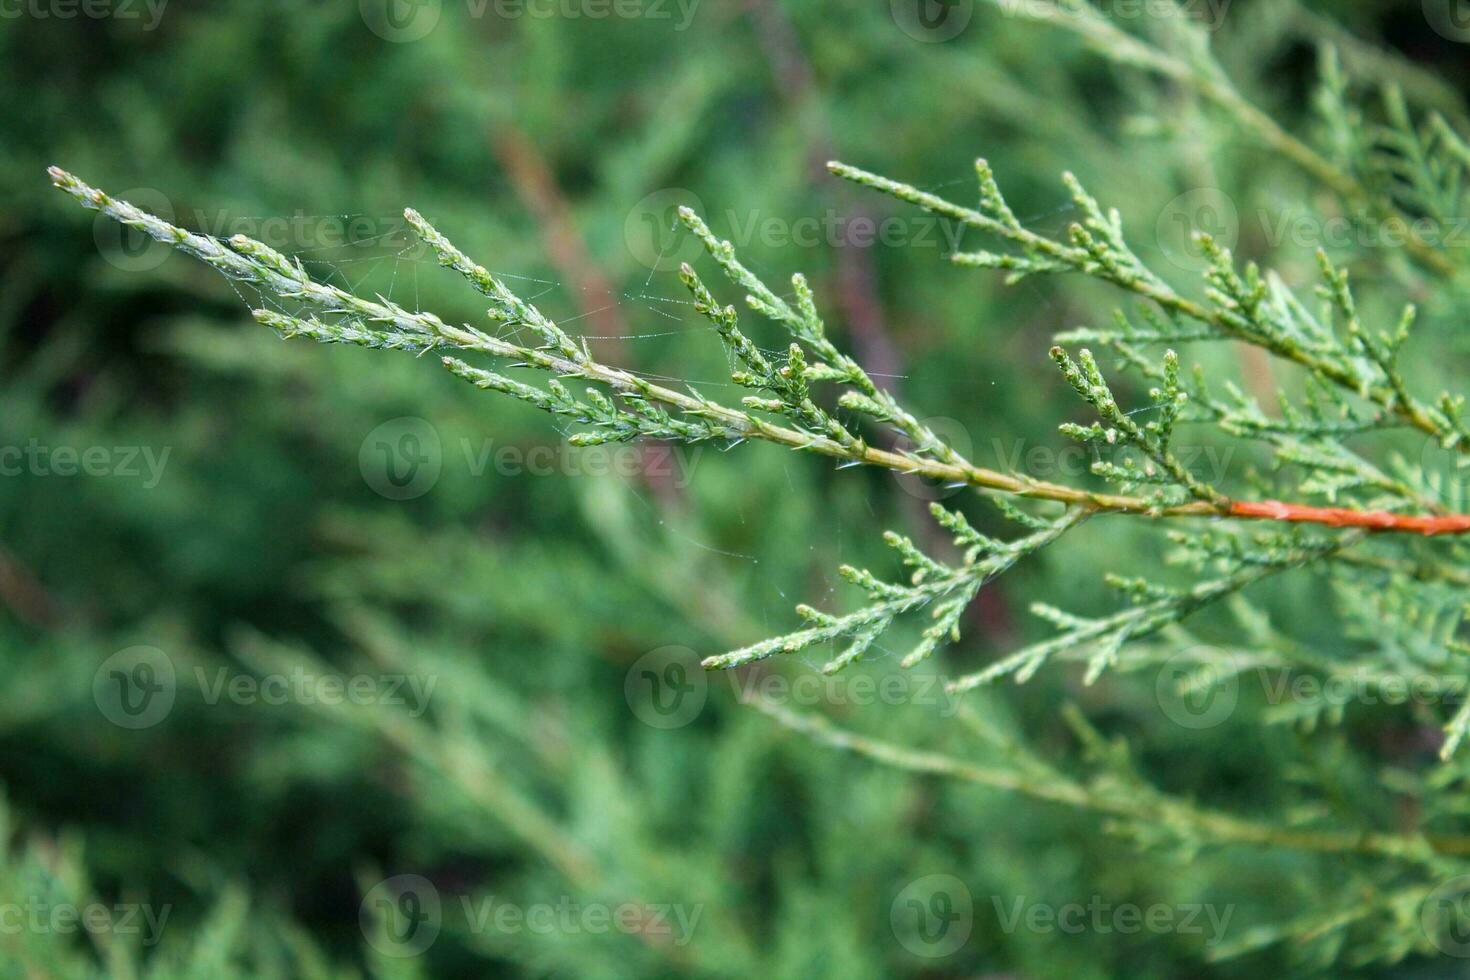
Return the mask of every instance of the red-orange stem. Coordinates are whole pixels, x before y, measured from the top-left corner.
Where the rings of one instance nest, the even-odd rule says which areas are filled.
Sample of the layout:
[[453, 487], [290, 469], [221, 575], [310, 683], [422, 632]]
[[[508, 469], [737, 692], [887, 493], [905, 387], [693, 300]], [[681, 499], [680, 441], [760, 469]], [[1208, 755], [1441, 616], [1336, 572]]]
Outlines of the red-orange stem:
[[1425, 535], [1460, 534], [1470, 533], [1470, 515], [1456, 514], [1438, 516], [1404, 515], [1380, 511], [1358, 511], [1346, 509], [1318, 507], [1269, 500], [1265, 501], [1233, 501], [1230, 505], [1230, 517], [1316, 523], [1336, 527], [1359, 527], [1374, 530], [1418, 533]]

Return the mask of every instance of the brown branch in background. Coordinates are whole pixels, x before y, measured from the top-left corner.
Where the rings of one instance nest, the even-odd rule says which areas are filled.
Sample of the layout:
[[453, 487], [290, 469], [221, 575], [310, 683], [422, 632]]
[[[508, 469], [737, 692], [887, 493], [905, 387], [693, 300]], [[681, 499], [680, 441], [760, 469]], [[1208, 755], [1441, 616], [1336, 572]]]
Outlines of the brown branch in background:
[[[784, 102], [793, 114], [806, 118], [809, 138], [806, 156], [813, 185], [828, 187], [826, 161], [837, 157], [830, 124], [815, 93], [813, 73], [789, 19], [769, 0], [752, 0], [748, 6], [756, 26], [762, 52], [770, 64]], [[902, 359], [886, 326], [876, 288], [877, 272], [869, 248], [837, 243], [837, 301], [861, 363], [891, 391], [897, 394], [895, 377], [901, 373]], [[856, 201], [850, 187], [840, 184], [836, 191], [841, 211], [855, 221], [872, 221], [872, 215]]]
[[512, 124], [499, 128], [492, 141], [494, 152], [504, 168], [518, 197], [533, 214], [542, 233], [545, 249], [560, 278], [565, 281], [581, 317], [589, 321], [594, 329], [585, 332], [595, 337], [622, 337], [630, 334], [617, 302], [618, 291], [592, 260], [566, 200], [549, 165], [530, 139]]
[[[788, 109], [795, 115], [807, 117], [809, 138], [806, 156], [813, 185], [830, 188], [826, 161], [837, 157], [831, 125], [815, 92], [814, 74], [786, 13], [769, 0], [752, 0], [747, 4], [763, 51]], [[878, 384], [899, 398], [899, 379], [906, 366], [885, 321], [877, 289], [878, 271], [870, 248], [839, 242], [836, 248], [836, 301], [859, 360]], [[982, 591], [974, 607], [986, 631], [993, 636], [1011, 636], [1015, 624], [1000, 584]], [[901, 503], [909, 524], [930, 550], [942, 550], [946, 543], [918, 498], [906, 494]], [[873, 215], [845, 183], [835, 188], [837, 207], [853, 223], [878, 224]]]
[[[492, 137], [492, 146], [520, 200], [536, 217], [546, 251], [559, 277], [564, 281], [581, 318], [588, 322], [589, 344], [605, 353], [616, 340], [631, 333], [623, 316], [614, 285], [592, 259], [571, 210], [551, 168], [533, 142], [519, 128], [506, 123]], [[674, 467], [662, 465], [663, 455], [672, 451], [666, 444], [647, 444], [634, 447], [640, 458], [638, 470], [646, 484], [667, 504], [683, 498], [673, 478]]]
[[6, 549], [0, 547], [0, 599], [22, 623], [35, 627], [49, 627], [57, 625], [60, 619], [60, 606], [29, 570]]

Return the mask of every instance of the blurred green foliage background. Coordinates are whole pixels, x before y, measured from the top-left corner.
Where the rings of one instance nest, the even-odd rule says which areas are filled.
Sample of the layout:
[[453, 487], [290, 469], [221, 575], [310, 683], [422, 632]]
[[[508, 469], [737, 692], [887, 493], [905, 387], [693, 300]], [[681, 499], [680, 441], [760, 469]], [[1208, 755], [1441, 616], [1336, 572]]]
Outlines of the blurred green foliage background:
[[[35, 3], [0, 23], [0, 445], [150, 451], [162, 473], [96, 476], [25, 472], [0, 478], [0, 776], [7, 802], [5, 900], [140, 902], [171, 909], [160, 939], [30, 930], [0, 934], [6, 976], [312, 976], [1077, 976], [1280, 975], [1290, 950], [1206, 968], [1202, 936], [1005, 931], [995, 902], [1231, 902], [1237, 928], [1274, 921], [1313, 900], [1290, 887], [1292, 856], [1176, 865], [1099, 832], [1095, 819], [989, 791], [903, 775], [809, 743], [738, 703], [738, 681], [715, 675], [697, 717], [668, 730], [641, 721], [628, 670], [652, 650], [720, 652], [792, 624], [792, 603], [842, 593], [835, 566], [881, 561], [880, 529], [931, 537], [921, 487], [761, 446], [674, 456], [668, 475], [588, 476], [544, 416], [455, 381], [429, 360], [283, 342], [248, 319], [248, 300], [203, 265], [134, 243], [48, 188], [48, 163], [205, 232], [255, 234], [355, 288], [470, 322], [484, 314], [475, 294], [417, 250], [397, 216], [409, 204], [612, 360], [657, 375], [719, 382], [729, 365], [659, 253], [688, 257], [666, 210], [690, 200], [774, 282], [800, 269], [813, 280], [836, 335], [979, 458], [1063, 442], [1053, 425], [1078, 411], [1044, 354], [1050, 331], [1097, 320], [1112, 299], [1092, 284], [1057, 281], [1018, 287], [946, 264], [946, 229], [824, 175], [833, 157], [966, 200], [976, 154], [988, 156], [1022, 217], [1049, 231], [1073, 219], [1058, 173], [1069, 168], [1147, 238], [1167, 202], [1192, 186], [1224, 187], [1243, 207], [1303, 191], [1305, 180], [1207, 124], [1181, 92], [1099, 59], [1072, 37], [978, 5], [953, 39], [906, 30], [887, 4], [704, 1], [638, 17], [518, 16], [444, 0], [426, 37], [396, 39], [367, 2], [171, 2], [156, 18], [38, 16]], [[1467, 48], [1430, 30], [1417, 4], [1234, 2], [1213, 42], [1242, 89], [1294, 129], [1307, 127], [1314, 43], [1337, 30], [1391, 46], [1388, 58], [1345, 57], [1351, 69], [1400, 81], [1453, 113]], [[1070, 697], [1107, 729], [1151, 736], [1149, 764], [1170, 787], [1249, 811], [1289, 796], [1289, 787], [1254, 778], [1262, 753], [1330, 769], [1346, 732], [1303, 740], [1289, 729], [1170, 732], [1140, 705], [1151, 685], [1109, 681], [1088, 690], [1064, 671], [969, 701], [983, 716], [1062, 756], [1074, 746], [1055, 706]], [[981, 593], [960, 658], [979, 663], [1041, 631], [1023, 612], [1039, 596], [1102, 607], [1101, 572], [1157, 565], [1159, 545], [1117, 522], [1089, 529]], [[519, 903], [676, 903], [701, 913], [687, 945], [659, 934], [473, 929], [460, 897]], [[261, 677], [295, 670], [434, 679], [428, 710], [213, 699], [197, 677]], [[139, 645], [161, 649], [178, 672], [177, 700], [159, 723], [130, 731], [99, 711], [93, 678], [109, 655]], [[358, 914], [375, 883], [404, 873], [427, 877], [444, 901], [443, 931], [420, 957], [385, 956]], [[932, 958], [895, 926], [891, 908], [908, 884], [931, 873], [958, 876], [974, 897], [973, 931], [960, 951]], [[813, 705], [856, 730], [973, 755], [976, 743], [940, 698], [930, 703]], [[402, 431], [425, 420], [441, 471], [427, 492], [401, 501], [381, 495], [371, 434]], [[543, 449], [550, 473], [500, 473], [484, 453]], [[901, 241], [854, 244], [850, 220], [892, 218]], [[815, 244], [760, 232], [768, 218], [821, 224]], [[1278, 264], [1306, 269], [1310, 253], [1284, 252]]]

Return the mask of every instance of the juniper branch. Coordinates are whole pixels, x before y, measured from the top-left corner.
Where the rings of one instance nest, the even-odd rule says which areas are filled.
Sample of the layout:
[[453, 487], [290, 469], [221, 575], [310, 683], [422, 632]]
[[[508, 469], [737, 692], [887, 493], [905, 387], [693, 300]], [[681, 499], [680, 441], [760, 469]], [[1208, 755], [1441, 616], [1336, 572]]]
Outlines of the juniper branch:
[[[1012, 279], [1038, 272], [1075, 271], [1103, 280], [1154, 303], [1168, 313], [1188, 317], [1216, 331], [1218, 337], [1251, 343], [1369, 400], [1423, 432], [1470, 452], [1470, 439], [1463, 438], [1443, 412], [1409, 396], [1395, 370], [1383, 378], [1366, 377], [1351, 359], [1328, 357], [1294, 331], [1260, 316], [1266, 295], [1264, 284], [1252, 267], [1243, 280], [1235, 271], [1231, 253], [1204, 234], [1197, 237], [1213, 262], [1206, 277], [1213, 290], [1211, 306], [1184, 297], [1151, 272], [1123, 245], [1116, 212], [1102, 220], [1099, 206], [1069, 174], [1064, 176], [1076, 200], [1090, 218], [1069, 228], [1070, 245], [1052, 240], [1027, 229], [998, 209], [1002, 200], [985, 159], [975, 162], [981, 185], [982, 211], [964, 207], [903, 183], [833, 160], [827, 167], [836, 175], [991, 234], [1020, 247], [1021, 256], [985, 252], [953, 254], [951, 260], [964, 265], [1010, 270]], [[1319, 260], [1330, 270], [1325, 253], [1319, 252]]]
[[1437, 855], [1470, 855], [1470, 837], [1446, 835], [1392, 834], [1365, 831], [1303, 830], [1273, 826], [1209, 810], [1179, 799], [1141, 792], [1135, 783], [1127, 793], [1109, 793], [1104, 787], [1082, 784], [1052, 769], [1043, 778], [1014, 770], [981, 766], [940, 753], [910, 748], [847, 731], [818, 716], [795, 712], [783, 706], [756, 699], [752, 705], [787, 727], [837, 749], [850, 752], [905, 771], [951, 778], [1172, 830], [1187, 838], [1201, 838], [1217, 845], [1251, 845], [1319, 853], [1368, 855], [1416, 864], [1431, 864]]
[[[1282, 127], [1275, 119], [1243, 97], [1209, 53], [1205, 40], [1199, 39], [1188, 60], [1117, 27], [1086, 0], [1041, 0], [1035, 3], [1011, 4], [1004, 0], [990, 0], [1015, 15], [1061, 27], [1083, 37], [1095, 51], [1115, 61], [1147, 70], [1183, 85], [1232, 118], [1238, 126], [1257, 137], [1269, 149], [1287, 159], [1349, 204], [1381, 219], [1403, 217], [1393, 203]], [[1415, 237], [1404, 244], [1418, 261], [1439, 276], [1450, 277], [1457, 273], [1457, 265], [1438, 250]]]
[[[550, 321], [461, 254], [414, 211], [407, 214], [446, 266], [458, 270], [497, 303], [493, 319], [529, 325], [546, 341], [543, 347], [526, 347], [467, 325], [450, 325], [429, 312], [411, 312], [384, 298], [368, 300], [312, 279], [300, 265], [263, 244], [238, 235], [226, 242], [179, 228], [88, 185], [59, 168], [51, 168], [52, 182], [83, 204], [210, 264], [229, 278], [259, 286], [281, 298], [299, 301], [342, 319], [335, 325], [269, 311], [257, 311], [259, 321], [292, 335], [322, 340], [423, 351], [443, 347], [489, 354], [560, 377], [598, 382], [640, 409], [634, 412], [574, 404], [555, 395], [558, 412], [604, 428], [604, 433], [573, 435], [574, 443], [654, 434], [685, 440], [692, 438], [760, 439], [836, 459], [1032, 499], [1055, 501], [1091, 512], [1112, 512], [1154, 517], [1201, 517], [1294, 520], [1425, 533], [1462, 533], [1470, 529], [1470, 518], [1425, 519], [1401, 529], [1395, 521], [1318, 511], [1307, 506], [1274, 504], [1255, 506], [1220, 499], [1161, 505], [1156, 498], [1104, 493], [996, 471], [959, 459], [926, 429], [901, 422], [911, 416], [882, 395], [860, 369], [849, 369], [837, 358], [842, 377], [867, 392], [904, 428], [945, 458], [930, 458], [840, 441], [817, 432], [775, 424], [751, 412], [716, 403], [694, 391], [680, 392], [651, 382], [630, 371], [599, 363]], [[475, 373], [454, 357], [444, 357], [445, 366], [476, 383], [521, 397], [546, 410], [554, 402], [494, 373]], [[758, 303], [811, 339], [820, 337], [810, 313], [798, 313], [768, 291], [751, 293]], [[742, 285], [758, 281], [734, 261], [727, 244], [710, 238], [712, 249]], [[643, 407], [653, 403], [675, 408], [687, 419], [683, 427], [644, 414]]]

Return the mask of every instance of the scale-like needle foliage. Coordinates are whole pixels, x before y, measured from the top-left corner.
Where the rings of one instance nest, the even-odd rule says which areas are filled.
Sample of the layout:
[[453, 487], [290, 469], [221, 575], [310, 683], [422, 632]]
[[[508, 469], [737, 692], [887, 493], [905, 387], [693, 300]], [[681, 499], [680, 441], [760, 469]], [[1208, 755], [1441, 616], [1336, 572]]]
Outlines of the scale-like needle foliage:
[[[311, 276], [303, 265], [246, 236], [222, 240], [176, 227], [53, 168], [52, 181], [82, 204], [198, 258], [270, 299], [255, 318], [284, 336], [436, 355], [452, 374], [572, 422], [577, 446], [647, 439], [732, 446], [750, 440], [974, 490], [986, 508], [932, 506], [930, 515], [954, 545], [942, 558], [897, 532], [884, 536], [896, 557], [887, 569], [840, 568], [861, 599], [849, 612], [798, 605], [801, 627], [704, 660], [706, 668], [733, 669], [775, 656], [816, 653], [828, 675], [891, 652], [909, 669], [958, 644], [965, 660], [989, 646], [983, 637], [967, 644], [968, 611], [985, 585], [1090, 521], [1144, 521], [1168, 535], [1185, 576], [1122, 568], [1108, 580], [1122, 598], [1117, 611], [1082, 615], [1045, 602], [1032, 609], [1055, 633], [1021, 649], [957, 671], [938, 658], [954, 694], [1008, 679], [1024, 683], [1050, 662], [1080, 663], [1085, 683], [1186, 657], [1185, 693], [1235, 683], [1244, 673], [1307, 670], [1373, 696], [1402, 681], [1437, 691], [1444, 768], [1417, 787], [1431, 802], [1421, 823], [1389, 834], [1306, 817], [1261, 824], [1207, 811], [1147, 784], [1128, 756], [1075, 717], [1071, 722], [1102, 776], [1085, 783], [1014, 747], [1004, 772], [870, 740], [779, 708], [775, 717], [816, 739], [903, 768], [1001, 787], [1107, 814], [1133, 835], [1183, 848], [1246, 844], [1377, 859], [1385, 870], [1356, 872], [1350, 899], [1277, 929], [1254, 932], [1231, 948], [1236, 954], [1288, 936], [1341, 932], [1374, 915], [1399, 923], [1416, 882], [1459, 869], [1470, 843], [1427, 827], [1456, 809], [1435, 794], [1465, 778], [1451, 757], [1470, 731], [1470, 701], [1463, 700], [1466, 563], [1464, 487], [1470, 435], [1461, 394], [1418, 387], [1403, 362], [1418, 336], [1416, 306], [1402, 301], [1385, 321], [1367, 314], [1347, 269], [1320, 250], [1312, 283], [1241, 260], [1207, 233], [1195, 236], [1205, 267], [1198, 283], [1177, 286], [1146, 261], [1118, 210], [1105, 207], [1070, 173], [1061, 178], [1077, 217], [1061, 235], [1038, 232], [1017, 216], [988, 161], [975, 161], [977, 201], [972, 207], [844, 163], [830, 164], [833, 174], [962, 225], [984, 241], [950, 257], [958, 265], [1002, 272], [1007, 282], [1073, 273], [1113, 286], [1131, 304], [1100, 323], [1058, 333], [1049, 354], [1085, 416], [1058, 426], [1092, 455], [1091, 479], [1058, 483], [966, 458], [836, 343], [802, 274], [777, 289], [755, 274], [700, 216], [685, 208], [678, 217], [753, 313], [786, 333], [777, 350], [758, 345], [740, 315], [686, 263], [678, 275], [732, 363], [731, 381], [746, 393], [734, 401], [608, 363], [411, 210], [405, 217], [436, 257], [489, 300], [486, 323], [456, 324], [380, 297], [362, 297]], [[1391, 88], [1367, 125], [1331, 52], [1324, 52], [1316, 107], [1323, 124], [1319, 145], [1290, 134], [1237, 93], [1196, 32], [1176, 24], [1171, 44], [1122, 30], [1085, 2], [1018, 4], [1017, 13], [1082, 34], [1109, 58], [1184, 85], [1205, 105], [1291, 162], [1362, 223], [1425, 219], [1447, 224], [1465, 207], [1470, 142], [1438, 113], [1421, 117]], [[1251, 587], [1279, 576], [1313, 576], [1347, 626], [1343, 650], [1317, 650], [1254, 605]], [[1416, 293], [1459, 295], [1465, 256], [1442, 243], [1410, 235], [1389, 265]], [[1201, 344], [1253, 349], [1294, 379], [1271, 405], [1190, 355]], [[1198, 644], [1190, 617], [1213, 606], [1237, 623], [1241, 642], [1224, 651]], [[1270, 467], [1202, 467], [1196, 451], [1207, 442], [1252, 451]], [[1387, 931], [1357, 959], [1397, 959], [1426, 943]], [[1297, 705], [1271, 718], [1312, 726], [1342, 709]], [[1001, 538], [978, 530], [997, 521], [1012, 530]]]

